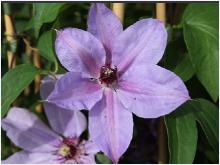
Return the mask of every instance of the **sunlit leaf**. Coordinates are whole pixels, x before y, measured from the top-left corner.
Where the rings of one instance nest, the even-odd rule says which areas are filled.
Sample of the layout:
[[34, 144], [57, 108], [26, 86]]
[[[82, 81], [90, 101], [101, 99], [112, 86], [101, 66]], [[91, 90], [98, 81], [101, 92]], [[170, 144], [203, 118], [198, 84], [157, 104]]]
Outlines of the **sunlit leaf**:
[[189, 56], [187, 53], [180, 62], [181, 63], [178, 63], [176, 67], [173, 71], [184, 81], [188, 81], [194, 74], [194, 70], [192, 66], [191, 62], [189, 58]]
[[40, 51], [40, 55], [41, 55], [47, 59], [48, 60], [52, 62], [56, 61], [55, 52], [54, 54], [53, 45], [53, 33], [55, 33], [55, 32], [51, 30], [49, 31], [48, 31], [42, 34], [40, 38], [39, 39], [38, 44], [37, 48], [38, 47]]
[[165, 117], [166, 129], [167, 127], [168, 142], [170, 158], [169, 163], [191, 164], [193, 161], [195, 156], [197, 145], [197, 141], [198, 135], [197, 131], [196, 122], [194, 119], [193, 113], [188, 110], [192, 109], [189, 101], [181, 106], [176, 110], [172, 113], [166, 116]]
[[218, 149], [219, 143], [218, 139], [219, 139], [219, 118], [218, 119], [219, 114], [218, 114], [219, 112], [217, 108], [214, 104], [207, 100], [203, 99], [196, 99], [192, 105], [194, 109], [193, 111], [195, 116], [195, 118], [201, 126], [210, 144], [216, 152], [217, 153], [218, 153]]
[[29, 64], [23, 64], [17, 66], [13, 69], [10, 70], [3, 76], [2, 80], [2, 84], [1, 89], [2, 87], [1, 100], [1, 117], [3, 117], [7, 112], [10, 106], [10, 105], [17, 97], [23, 90], [24, 88], [30, 84], [33, 79], [34, 79], [35, 75], [39, 73], [38, 69], [33, 66]]
[[167, 130], [168, 138], [168, 142], [170, 157], [170, 163], [193, 163], [195, 155], [197, 143], [197, 133], [196, 120], [200, 124], [206, 136], [208, 141], [217, 154], [218, 152], [218, 129], [219, 131], [218, 124], [219, 119], [218, 116], [218, 110], [215, 105], [207, 100], [203, 99], [196, 99], [187, 102], [181, 106], [176, 110], [172, 113], [166, 116], [165, 117], [165, 121]]
[[103, 154], [98, 153], [97, 155], [96, 153], [96, 159], [97, 163], [102, 164], [112, 164], [112, 162], [108, 157]]
[[42, 23], [47, 23], [51, 22], [55, 20], [58, 14], [60, 9], [64, 4], [65, 3], [35, 3], [33, 4], [34, 12], [35, 14], [29, 22], [26, 28], [27, 29], [34, 29], [35, 31], [35, 37], [39, 37], [38, 36], [41, 26], [44, 24]]
[[218, 3], [210, 3], [212, 4], [204, 3], [193, 3], [188, 5], [184, 13], [183, 18], [183, 23], [184, 37], [189, 53], [192, 64], [195, 70], [196, 74], [198, 78], [204, 86], [214, 101], [217, 101], [218, 97], [218, 61], [219, 63], [218, 56], [219, 53], [218, 48]]

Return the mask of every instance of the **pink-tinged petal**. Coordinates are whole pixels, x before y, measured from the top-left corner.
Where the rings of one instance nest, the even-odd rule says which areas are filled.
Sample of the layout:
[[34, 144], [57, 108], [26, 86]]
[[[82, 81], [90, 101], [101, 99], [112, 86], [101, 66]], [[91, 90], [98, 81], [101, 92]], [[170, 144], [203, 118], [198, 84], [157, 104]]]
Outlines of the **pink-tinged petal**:
[[142, 63], [146, 65], [152, 64], [156, 64], [161, 59], [165, 49], [167, 41], [167, 32], [162, 22], [156, 19], [143, 19], [130, 26], [118, 36], [113, 47], [113, 51], [112, 58], [113, 64], [117, 66], [119, 71], [121, 72], [125, 72], [127, 68], [131, 66], [133, 63], [133, 65]]
[[182, 80], [176, 75], [174, 73], [156, 65], [137, 65], [132, 67], [123, 75], [119, 81], [119, 88], [117, 91], [120, 100], [126, 108], [136, 114], [137, 116], [145, 118], [156, 118], [168, 114], [173, 111], [182, 104], [186, 101], [190, 99], [188, 92]]
[[85, 151], [85, 153], [89, 155], [98, 153], [100, 150], [96, 145], [95, 143], [90, 140], [86, 141], [85, 140], [81, 142], [81, 144], [80, 148]]
[[123, 106], [119, 101], [117, 97], [117, 93], [115, 93], [110, 89], [106, 88], [104, 92], [104, 96], [103, 97], [93, 108], [89, 113], [89, 130], [91, 138], [92, 141], [96, 144], [98, 148], [102, 151], [115, 163], [117, 163], [120, 157], [127, 149], [130, 143], [132, 138], [133, 128], [133, 122], [132, 113], [126, 110]]
[[79, 29], [73, 28], [67, 28], [57, 32], [57, 37], [55, 43], [55, 47], [56, 53], [61, 63], [67, 70], [72, 71], [81, 72], [87, 75], [89, 75], [95, 77], [99, 74], [99, 70], [102, 65], [104, 64], [105, 60], [105, 51], [101, 43], [98, 39], [88, 32]]
[[[54, 104], [49, 103], [45, 102], [44, 105], [45, 111], [48, 118], [50, 124], [53, 129], [54, 130], [59, 133], [65, 136], [66, 137], [79, 137], [84, 130], [85, 130], [87, 126], [87, 122], [85, 116], [79, 111], [73, 111], [59, 107]], [[45, 77], [42, 81], [40, 89], [41, 98], [45, 100], [52, 91], [54, 88], [56, 82], [57, 81], [50, 77]]]
[[33, 153], [25, 151], [21, 151], [14, 154], [5, 160], [4, 160], [0, 163], [5, 164], [56, 164], [60, 162], [56, 161], [56, 156], [51, 153], [48, 153], [34, 152]]
[[47, 101], [55, 104], [60, 107], [71, 110], [78, 110], [85, 109], [90, 110], [95, 104], [98, 101], [102, 98], [102, 89], [100, 84], [95, 80], [88, 78], [82, 77], [81, 73], [75, 72], [68, 72], [63, 76], [59, 79], [57, 81], [54, 89], [51, 93], [47, 99]]
[[107, 62], [110, 62], [111, 58], [111, 56], [112, 46], [114, 42], [116, 37], [123, 31], [123, 28], [121, 23], [118, 17], [109, 9], [103, 4], [101, 3], [96, 3], [92, 5], [89, 12], [88, 20], [87, 25], [88, 23], [88, 31], [98, 38], [103, 44], [106, 50], [107, 54]]
[[95, 157], [94, 155], [89, 155], [85, 156], [81, 156], [79, 160], [77, 162], [81, 164], [96, 164]]
[[42, 121], [37, 118], [37, 116], [27, 110], [26, 110], [22, 108], [12, 107], [14, 108], [11, 108], [7, 115], [7, 117], [2, 120], [2, 129], [6, 131], [7, 135], [12, 141], [16, 145], [28, 151], [35, 152], [33, 151], [41, 152], [45, 152], [52, 151], [56, 150], [55, 144], [59, 141], [61, 137], [60, 137], [49, 129]]

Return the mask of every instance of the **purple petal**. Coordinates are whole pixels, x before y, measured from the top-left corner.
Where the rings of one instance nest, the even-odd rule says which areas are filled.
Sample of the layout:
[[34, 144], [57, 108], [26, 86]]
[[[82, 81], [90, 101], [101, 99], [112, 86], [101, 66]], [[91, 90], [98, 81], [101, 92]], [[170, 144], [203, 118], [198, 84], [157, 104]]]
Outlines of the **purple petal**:
[[2, 127], [6, 132], [8, 137], [18, 146], [28, 151], [32, 151], [43, 152], [52, 151], [56, 149], [55, 145], [60, 139], [60, 137], [49, 129], [44, 123], [37, 118], [37, 116], [27, 110], [26, 110], [22, 108], [12, 107], [14, 108], [11, 108], [6, 118], [2, 120]]
[[48, 76], [44, 77], [41, 81], [40, 91], [40, 95], [43, 100], [46, 100], [49, 95], [53, 90], [56, 82], [58, 78], [59, 80], [63, 75], [63, 74], [61, 75], [56, 75], [56, 78], [52, 77], [53, 76]]
[[[85, 116], [79, 111], [73, 111], [65, 109], [59, 107], [54, 104], [48, 103], [44, 103], [45, 111], [48, 118], [50, 124], [53, 129], [54, 130], [59, 133], [65, 136], [66, 137], [79, 137], [84, 130], [85, 130], [87, 126], [87, 122]], [[56, 80], [53, 79], [49, 77], [47, 77], [43, 79], [41, 84], [40, 91], [42, 99], [46, 99], [50, 93], [51, 93], [54, 88]]]
[[119, 84], [118, 95], [121, 101], [126, 108], [136, 114], [137, 116], [147, 118], [156, 118], [167, 114], [173, 111], [182, 104], [186, 101], [190, 99], [188, 92], [182, 80], [176, 75], [172, 72], [160, 67], [156, 65], [137, 65], [129, 68], [129, 69], [121, 78]]
[[71, 28], [66, 28], [66, 29], [58, 31], [57, 36], [55, 43], [55, 49], [58, 57], [61, 63], [67, 70], [72, 71], [81, 72], [87, 75], [90, 75], [94, 77], [98, 76], [99, 72], [99, 68], [104, 64], [105, 60], [105, 51], [101, 43], [101, 42], [88, 32], [79, 29]]
[[102, 151], [110, 158], [111, 158], [114, 163], [117, 163], [120, 157], [127, 149], [129, 145], [132, 138], [133, 126], [133, 122], [132, 113], [131, 113], [125, 109], [122, 104], [118, 101], [117, 94], [118, 93], [112, 93], [115, 92], [110, 89], [105, 89], [105, 94], [101, 101], [98, 102], [89, 113], [89, 128], [91, 139], [97, 146]]
[[79, 163], [82, 164], [96, 164], [95, 157], [94, 155], [89, 155], [85, 156], [81, 156], [79, 160]]
[[84, 78], [80, 73], [74, 72], [68, 72], [58, 80], [53, 91], [52, 92], [49, 96], [47, 100], [50, 102], [55, 104], [60, 107], [71, 110], [76, 110], [85, 109], [90, 110], [95, 104], [98, 101], [102, 98], [102, 90], [101, 86], [96, 80], [92, 80], [89, 78]]
[[86, 129], [87, 125], [86, 119], [84, 115], [79, 111], [72, 111], [65, 109], [63, 109], [57, 106], [50, 103], [45, 103], [44, 105], [47, 117], [48, 117], [49, 121], [50, 124], [53, 129], [54, 130], [59, 133], [65, 136], [66, 137], [79, 137], [84, 130]]
[[115, 43], [113, 46], [113, 51], [112, 58], [113, 64], [117, 66], [119, 71], [124, 72], [127, 68], [131, 66], [132, 63], [138, 64], [142, 63], [146, 65], [151, 64], [156, 64], [161, 58], [164, 52], [166, 46], [167, 40], [167, 33], [165, 28], [162, 22], [156, 19], [143, 19], [128, 27], [124, 32], [119, 35], [115, 41]]
[[58, 163], [60, 162], [56, 161], [56, 156], [51, 153], [43, 153], [33, 152], [33, 153], [25, 151], [21, 151], [14, 154], [7, 159], [2, 161], [1, 163], [4, 164], [51, 164]]
[[81, 146], [80, 146], [82, 149], [83, 150], [88, 154], [91, 154], [89, 155], [94, 154], [95, 154], [99, 152], [100, 150], [99, 149], [95, 144], [95, 143], [90, 140], [86, 141], [85, 140], [81, 142]]
[[121, 23], [118, 17], [109, 9], [103, 4], [101, 3], [96, 3], [92, 5], [89, 12], [88, 20], [87, 25], [88, 23], [88, 31], [98, 38], [103, 44], [106, 50], [107, 54], [107, 62], [111, 60], [111, 56], [112, 46], [114, 42], [116, 37], [123, 31], [123, 28]]

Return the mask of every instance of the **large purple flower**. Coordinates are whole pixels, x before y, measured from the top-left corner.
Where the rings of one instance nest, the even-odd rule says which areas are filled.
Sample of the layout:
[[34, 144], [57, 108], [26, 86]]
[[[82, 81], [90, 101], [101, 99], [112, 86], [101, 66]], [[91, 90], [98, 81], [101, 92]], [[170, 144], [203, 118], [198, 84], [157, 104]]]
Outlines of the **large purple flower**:
[[54, 90], [50, 95], [47, 100], [56, 104], [61, 107], [75, 110], [80, 109], [85, 109], [89, 110], [89, 130], [92, 139], [103, 152], [115, 162], [118, 162], [119, 158], [127, 149], [132, 138], [133, 126], [132, 112], [139, 117], [148, 118], [156, 118], [167, 114], [173, 111], [184, 102], [190, 98], [187, 90], [181, 79], [173, 73], [157, 65], [163, 54], [166, 46], [167, 38], [167, 33], [163, 23], [156, 19], [144, 19], [135, 23], [123, 31], [122, 25], [117, 17], [103, 4], [94, 4], [90, 7], [88, 22], [88, 32], [74, 28], [68, 28], [58, 31], [55, 46], [56, 52], [61, 63], [69, 72], [57, 81]]
[[[11, 108], [6, 118], [2, 120], [2, 128], [6, 131], [7, 135], [15, 144], [23, 149], [23, 150], [14, 154], [7, 159], [2, 161], [2, 163], [11, 164], [17, 163], [21, 164], [48, 163], [83, 163], [90, 164], [95, 163], [94, 155], [98, 151], [94, 144], [90, 141], [86, 141], [84, 140], [80, 141], [79, 137], [86, 128], [86, 119], [83, 114], [79, 111], [73, 111], [62, 109], [50, 103], [44, 103], [46, 114], [49, 120], [50, 125], [54, 131], [47, 127], [42, 121], [37, 118], [37, 116], [25, 109], [16, 107]], [[43, 99], [46, 99], [49, 93], [53, 90], [55, 81], [50, 78], [46, 78], [41, 86], [41, 94]]]

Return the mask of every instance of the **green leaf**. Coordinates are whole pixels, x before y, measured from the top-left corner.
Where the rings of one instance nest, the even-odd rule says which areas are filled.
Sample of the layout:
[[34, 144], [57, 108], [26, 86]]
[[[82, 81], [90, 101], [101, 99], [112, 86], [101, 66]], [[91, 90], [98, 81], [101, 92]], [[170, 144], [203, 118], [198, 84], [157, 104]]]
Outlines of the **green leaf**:
[[26, 28], [27, 29], [34, 29], [35, 31], [35, 37], [38, 37], [41, 26], [45, 23], [47, 23], [51, 22], [55, 20], [59, 13], [60, 8], [65, 4], [63, 3], [34, 3], [33, 6], [35, 14], [29, 22]]
[[160, 62], [166, 69], [174, 71], [174, 70], [180, 62], [181, 63], [183, 59], [186, 55], [186, 51], [185, 44], [184, 42], [182, 29], [167, 28], [168, 33], [169, 37], [167, 46], [163, 57]]
[[14, 69], [9, 70], [3, 77], [2, 80], [2, 88], [1, 107], [2, 107], [1, 112], [1, 117], [3, 117], [7, 112], [9, 108], [11, 103], [16, 99], [26, 86], [28, 86], [31, 82], [34, 79], [35, 75], [39, 73], [38, 69], [33, 66], [29, 64], [24, 64], [16, 66]]
[[179, 47], [183, 44], [179, 41], [181, 39], [177, 39], [179, 40], [170, 41], [167, 46], [165, 52], [165, 54], [160, 62], [161, 63], [163, 64], [166, 69], [170, 70], [174, 70], [177, 65], [181, 60], [182, 59], [182, 55], [184, 55]]
[[109, 158], [108, 160], [108, 157], [103, 154], [99, 153], [97, 154], [96, 155], [96, 160], [98, 164], [112, 164], [112, 162]]
[[214, 101], [217, 101], [218, 97], [218, 67], [218, 44], [218, 3], [210, 3], [212, 4], [204, 3], [193, 3], [188, 5], [184, 13], [183, 18], [183, 23], [184, 37], [190, 57], [190, 59], [195, 70], [197, 76], [200, 81], [206, 89]]
[[218, 137], [219, 131], [219, 117], [218, 119], [219, 113], [217, 108], [214, 104], [207, 100], [203, 99], [196, 99], [192, 105], [194, 109], [194, 114], [195, 118], [201, 126], [210, 144], [216, 152], [217, 153], [218, 153], [218, 149], [219, 143], [218, 139], [220, 138]]
[[194, 75], [194, 70], [192, 66], [191, 62], [189, 58], [189, 56], [187, 53], [180, 62], [173, 71], [179, 76], [180, 76], [182, 80], [186, 82], [187, 81]]
[[219, 147], [218, 136], [219, 131], [218, 124], [219, 119], [218, 116], [218, 110], [216, 106], [207, 100], [203, 99], [197, 99], [195, 100], [187, 102], [181, 106], [176, 110], [172, 113], [166, 116], [165, 115], [165, 120], [167, 131], [168, 137], [168, 141], [170, 156], [170, 163], [192, 163], [195, 155], [197, 142], [197, 133], [196, 120], [200, 124], [206, 136], [208, 141], [218, 155], [218, 145]]
[[218, 159], [219, 155], [214, 152], [216, 151], [210, 150], [205, 150], [204, 152], [205, 156], [211, 161], [210, 165], [212, 163], [213, 164], [217, 164], [218, 161], [219, 163]]
[[55, 33], [51, 30], [49, 31], [48, 31], [42, 34], [40, 38], [39, 39], [37, 47], [38, 47], [40, 51], [40, 55], [41, 55], [47, 59], [48, 60], [52, 62], [55, 62], [56, 60], [55, 54], [53, 48], [53, 33]]
[[194, 119], [193, 113], [188, 110], [192, 108], [191, 107], [190, 102], [187, 102], [181, 106], [176, 110], [172, 113], [166, 116], [165, 117], [165, 121], [167, 132], [168, 138], [168, 142], [170, 157], [170, 163], [172, 163], [191, 164], [193, 161], [195, 156], [197, 145], [197, 139], [198, 137], [196, 123]]

